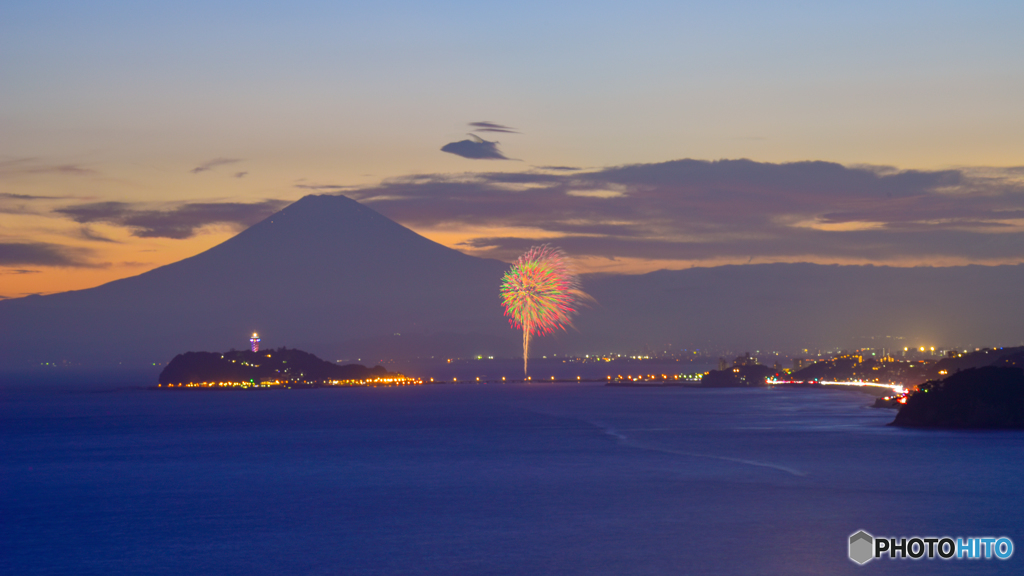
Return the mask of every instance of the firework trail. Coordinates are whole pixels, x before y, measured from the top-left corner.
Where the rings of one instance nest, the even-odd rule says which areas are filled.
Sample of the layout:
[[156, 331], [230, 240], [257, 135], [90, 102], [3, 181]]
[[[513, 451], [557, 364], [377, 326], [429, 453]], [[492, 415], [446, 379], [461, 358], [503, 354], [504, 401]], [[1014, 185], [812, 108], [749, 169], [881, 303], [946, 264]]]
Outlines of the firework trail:
[[578, 313], [577, 307], [592, 298], [581, 290], [578, 278], [572, 268], [571, 262], [561, 250], [545, 244], [532, 248], [514, 261], [511, 268], [503, 277], [500, 290], [504, 312], [513, 328], [523, 330], [523, 344], [524, 376], [527, 370], [528, 349], [531, 336], [543, 336], [559, 329], [565, 330], [566, 326], [572, 326], [572, 316]]

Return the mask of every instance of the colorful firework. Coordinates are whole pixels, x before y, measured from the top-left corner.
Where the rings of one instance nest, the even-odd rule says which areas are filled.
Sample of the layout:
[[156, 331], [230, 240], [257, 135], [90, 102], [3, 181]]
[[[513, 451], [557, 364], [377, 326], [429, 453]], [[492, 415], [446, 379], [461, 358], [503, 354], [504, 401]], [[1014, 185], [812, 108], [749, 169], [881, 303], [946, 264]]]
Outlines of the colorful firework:
[[578, 313], [577, 306], [592, 298], [581, 290], [578, 278], [572, 269], [571, 262], [561, 250], [545, 244], [532, 248], [513, 262], [512, 267], [503, 277], [500, 291], [505, 313], [512, 327], [523, 331], [524, 376], [527, 370], [528, 349], [531, 336], [541, 336], [572, 325], [572, 316]]

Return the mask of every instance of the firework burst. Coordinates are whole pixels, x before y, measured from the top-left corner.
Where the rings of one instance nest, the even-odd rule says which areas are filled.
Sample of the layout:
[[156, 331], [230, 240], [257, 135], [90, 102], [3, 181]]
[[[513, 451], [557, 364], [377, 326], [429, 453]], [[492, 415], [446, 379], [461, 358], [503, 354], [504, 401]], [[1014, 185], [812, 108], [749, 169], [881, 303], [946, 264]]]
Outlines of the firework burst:
[[505, 314], [513, 328], [523, 330], [523, 344], [524, 374], [526, 375], [529, 343], [531, 336], [542, 336], [572, 325], [572, 317], [578, 313], [577, 306], [592, 298], [581, 290], [578, 278], [572, 268], [571, 262], [561, 250], [545, 244], [532, 248], [517, 259], [502, 280], [500, 292]]

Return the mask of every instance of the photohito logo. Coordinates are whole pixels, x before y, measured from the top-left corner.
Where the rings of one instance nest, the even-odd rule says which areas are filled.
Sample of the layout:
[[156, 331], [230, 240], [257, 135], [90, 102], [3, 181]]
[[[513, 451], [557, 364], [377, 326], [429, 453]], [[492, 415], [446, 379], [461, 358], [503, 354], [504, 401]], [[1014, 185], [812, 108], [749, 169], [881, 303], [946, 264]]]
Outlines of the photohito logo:
[[937, 557], [945, 560], [954, 559], [993, 559], [1006, 560], [1013, 555], [1013, 541], [1007, 537], [970, 537], [966, 538], [934, 537], [891, 538], [875, 537], [863, 530], [859, 531], [849, 536], [849, 559], [861, 565], [874, 558], [879, 558], [886, 553], [890, 558], [933, 559]]

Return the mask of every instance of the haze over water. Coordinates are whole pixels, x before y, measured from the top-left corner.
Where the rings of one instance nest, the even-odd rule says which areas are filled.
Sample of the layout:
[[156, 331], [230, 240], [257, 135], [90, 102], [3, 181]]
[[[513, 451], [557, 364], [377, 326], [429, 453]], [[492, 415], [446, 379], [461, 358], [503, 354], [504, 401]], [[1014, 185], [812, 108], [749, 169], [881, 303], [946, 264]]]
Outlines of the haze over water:
[[840, 390], [635, 388], [558, 384], [463, 384], [407, 388], [159, 392], [125, 388], [82, 391], [5, 387], [2, 400], [0, 572], [9, 574], [794, 574], [1020, 574], [1022, 553], [1007, 561], [875, 560], [861, 568], [847, 559], [847, 536], [860, 529], [884, 536], [1009, 536], [1020, 546], [1024, 495], [1024, 433], [919, 431], [886, 427], [894, 412], [867, 408], [870, 396]]

